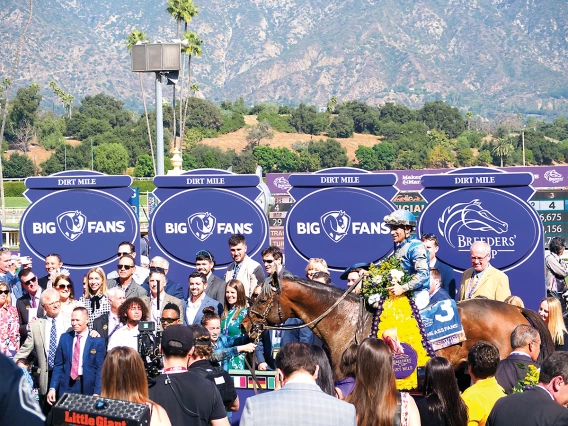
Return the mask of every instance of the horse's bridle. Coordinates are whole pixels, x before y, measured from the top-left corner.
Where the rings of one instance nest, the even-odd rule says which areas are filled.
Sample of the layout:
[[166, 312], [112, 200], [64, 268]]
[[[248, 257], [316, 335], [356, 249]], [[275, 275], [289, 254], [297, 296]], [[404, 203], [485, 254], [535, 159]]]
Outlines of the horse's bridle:
[[[247, 312], [247, 316], [251, 324], [251, 329], [249, 333], [249, 337], [253, 332], [257, 333], [255, 340], [257, 344], [264, 329], [272, 329], [274, 328], [267, 325], [267, 319], [270, 312], [274, 304], [275, 295], [278, 295], [278, 306], [278, 314], [281, 325], [284, 322], [282, 312], [280, 300], [281, 291], [279, 286], [278, 288], [271, 286], [271, 294], [270, 299], [265, 308], [263, 312], [261, 313], [256, 310], [251, 306]], [[253, 314], [260, 318], [260, 321], [253, 321], [251, 314]]]

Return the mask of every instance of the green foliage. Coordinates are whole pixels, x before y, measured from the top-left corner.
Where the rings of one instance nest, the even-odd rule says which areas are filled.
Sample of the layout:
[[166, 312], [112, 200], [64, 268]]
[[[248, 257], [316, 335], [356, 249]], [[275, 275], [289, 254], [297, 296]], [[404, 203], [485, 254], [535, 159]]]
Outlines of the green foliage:
[[349, 138], [353, 136], [354, 130], [354, 122], [352, 118], [348, 115], [344, 113], [339, 113], [333, 120], [329, 128], [328, 136], [334, 138]]
[[31, 159], [26, 155], [21, 155], [17, 152], [13, 152], [10, 156], [8, 160], [4, 160], [3, 165], [3, 174], [4, 178], [25, 178], [34, 175], [34, 165]]
[[5, 197], [23, 197], [23, 194], [27, 189], [24, 183], [25, 182], [4, 182], [4, 187]]
[[455, 138], [466, 129], [466, 124], [464, 118], [457, 108], [452, 107], [439, 100], [432, 102], [426, 102], [422, 108], [416, 111], [417, 119], [424, 122], [428, 127], [430, 129], [444, 130], [450, 138]]
[[220, 129], [223, 122], [223, 117], [220, 108], [211, 102], [206, 100], [194, 97], [190, 97], [188, 100], [186, 125], [188, 128], [195, 127], [204, 129], [208, 129], [216, 131]]
[[298, 132], [314, 135], [318, 135], [326, 130], [329, 125], [329, 119], [327, 114], [323, 113], [318, 113], [315, 106], [308, 106], [302, 103], [301, 103], [297, 109], [292, 111], [290, 121], [291, 126]]
[[37, 122], [37, 134], [39, 145], [47, 149], [54, 149], [58, 146], [64, 143], [64, 135], [66, 126], [64, 118], [56, 118], [50, 114]]
[[39, 106], [43, 96], [40, 93], [40, 87], [33, 82], [28, 88], [20, 88], [17, 92], [16, 97], [10, 102], [10, 109], [5, 128], [5, 135], [7, 142], [15, 142], [17, 130], [27, 125], [34, 127], [38, 119]]
[[378, 169], [377, 163], [378, 165], [377, 157], [376, 153], [373, 148], [365, 146], [359, 145], [356, 151], [355, 150], [355, 155], [359, 165], [362, 169], [371, 171], [376, 170]]
[[280, 115], [279, 113], [271, 112], [267, 110], [263, 110], [259, 113], [257, 118], [258, 122], [267, 121], [273, 129], [280, 132], [291, 133], [296, 133], [295, 129], [290, 123], [289, 117]]
[[274, 137], [274, 133], [270, 127], [269, 123], [267, 121], [263, 121], [256, 125], [255, 125], [248, 129], [246, 139], [248, 144], [247, 148], [251, 149], [260, 144], [263, 139], [271, 139]]
[[436, 144], [430, 151], [428, 157], [428, 161], [427, 166], [431, 168], [447, 168], [451, 166], [454, 161], [454, 157], [452, 151], [450, 150], [442, 144]]
[[346, 150], [336, 139], [327, 139], [326, 140], [312, 141], [308, 144], [308, 153], [317, 155], [319, 157], [321, 168], [342, 167], [346, 166], [348, 161]]
[[456, 158], [457, 161], [459, 166], [463, 167], [467, 167], [476, 165], [477, 162], [475, 157], [473, 154], [472, 150], [469, 148], [463, 148], [458, 150]]
[[138, 160], [134, 169], [134, 176], [139, 177], [154, 177], [154, 171], [153, 166], [152, 159], [150, 155], [144, 154], [138, 158]]
[[379, 119], [379, 111], [363, 102], [354, 100], [342, 103], [335, 109], [340, 113], [351, 117], [354, 123], [354, 131], [358, 133], [368, 133], [375, 134], [378, 129]]
[[398, 154], [393, 164], [393, 169], [401, 170], [405, 170], [418, 169], [424, 168], [424, 162], [416, 151], [406, 150], [401, 150]]
[[109, 143], [98, 146], [94, 148], [94, 160], [95, 170], [110, 175], [117, 175], [124, 174], [128, 166], [129, 156], [126, 148], [122, 145], [114, 143]]
[[256, 104], [249, 110], [248, 114], [253, 115], [257, 115], [263, 112], [265, 112], [271, 114], [278, 114], [279, 112], [279, 108], [276, 104], [272, 103], [265, 102], [265, 103]]
[[373, 145], [373, 150], [375, 151], [377, 159], [377, 170], [389, 170], [393, 168], [393, 163], [397, 155], [397, 150], [393, 144], [386, 142], [381, 143]]
[[561, 117], [556, 119], [553, 123], [542, 123], [536, 128], [540, 131], [546, 136], [560, 141], [568, 139], [568, 121], [565, 117]]
[[134, 180], [131, 186], [132, 187], [138, 187], [140, 193], [145, 192], [152, 192], [155, 188], [153, 181], [149, 180], [143, 180], [145, 181], [139, 180]]
[[396, 122], [394, 123], [403, 124], [415, 120], [415, 113], [405, 106], [392, 103], [388, 102], [380, 108], [379, 113], [379, 119], [384, 122], [389, 121]]
[[[222, 110], [222, 123], [219, 129], [219, 134], [227, 134], [239, 130], [245, 126], [244, 116], [241, 112]], [[185, 140], [185, 133], [184, 138]]]
[[478, 157], [477, 156], [478, 164], [484, 166], [488, 166], [492, 164], [492, 159], [493, 161], [491, 154], [489, 150], [482, 150], [481, 152], [480, 150]]
[[255, 172], [257, 165], [256, 159], [251, 151], [248, 151], [234, 157], [232, 164], [234, 173], [245, 174], [251, 174]]

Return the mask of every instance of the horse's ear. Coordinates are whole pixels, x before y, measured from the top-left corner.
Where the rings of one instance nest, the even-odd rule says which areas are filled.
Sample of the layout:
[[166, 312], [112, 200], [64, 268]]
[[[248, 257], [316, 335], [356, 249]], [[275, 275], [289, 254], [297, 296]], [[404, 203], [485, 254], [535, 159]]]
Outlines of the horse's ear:
[[280, 286], [278, 273], [275, 270], [272, 275], [272, 279], [271, 286], [273, 291], [274, 291], [278, 290]]

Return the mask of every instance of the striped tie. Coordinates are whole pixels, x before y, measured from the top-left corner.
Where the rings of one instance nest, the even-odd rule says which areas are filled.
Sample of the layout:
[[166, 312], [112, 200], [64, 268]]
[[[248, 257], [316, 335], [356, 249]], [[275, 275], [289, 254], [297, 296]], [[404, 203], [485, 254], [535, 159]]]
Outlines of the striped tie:
[[52, 320], [52, 324], [50, 334], [49, 346], [48, 359], [48, 367], [50, 370], [53, 369], [54, 365], [55, 355], [57, 347], [57, 339], [56, 320], [54, 317]]

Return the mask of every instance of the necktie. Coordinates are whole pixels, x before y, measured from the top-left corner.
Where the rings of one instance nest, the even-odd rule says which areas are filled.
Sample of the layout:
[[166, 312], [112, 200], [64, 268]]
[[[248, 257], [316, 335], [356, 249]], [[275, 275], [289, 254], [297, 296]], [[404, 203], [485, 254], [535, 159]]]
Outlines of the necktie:
[[236, 279], [239, 271], [240, 269], [241, 264], [239, 262], [238, 264], [236, 263], [233, 270], [233, 279]]
[[121, 324], [122, 323], [118, 322], [117, 323], [111, 332], [108, 336], [109, 340], [111, 336], [117, 331]]
[[48, 357], [48, 368], [51, 370], [54, 366], [55, 354], [57, 347], [57, 339], [56, 320], [54, 317], [52, 320], [52, 324], [50, 332], [49, 348]]
[[79, 369], [80, 351], [80, 343], [81, 335], [78, 334], [77, 337], [74, 347], [73, 354], [71, 372], [70, 377], [71, 375], [71, 379], [76, 380], [79, 375], [78, 373]]
[[36, 308], [36, 301], [35, 296], [31, 296], [31, 300], [32, 308]]

